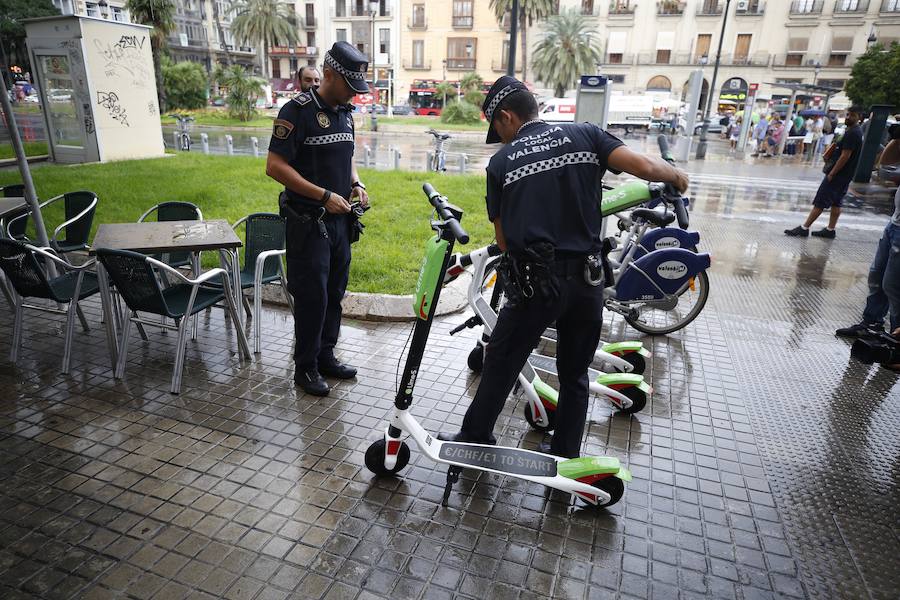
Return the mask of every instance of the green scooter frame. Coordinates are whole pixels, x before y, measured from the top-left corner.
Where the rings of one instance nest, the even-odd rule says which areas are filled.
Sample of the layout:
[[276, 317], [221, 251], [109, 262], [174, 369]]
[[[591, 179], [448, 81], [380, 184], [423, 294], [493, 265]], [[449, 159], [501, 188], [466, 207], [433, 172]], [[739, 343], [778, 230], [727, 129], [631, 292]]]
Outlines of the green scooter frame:
[[493, 473], [512, 476], [567, 492], [592, 506], [609, 506], [620, 500], [624, 492], [624, 481], [631, 481], [631, 473], [614, 457], [587, 457], [567, 459], [524, 449], [480, 444], [442, 441], [427, 433], [410, 411], [416, 379], [420, 368], [454, 242], [467, 243], [469, 237], [458, 223], [464, 213], [437, 193], [431, 185], [426, 183], [423, 188], [439, 219], [431, 223], [436, 234], [427, 243], [425, 256], [416, 287], [413, 308], [417, 317], [404, 370], [394, 403], [394, 414], [382, 437], [370, 445], [365, 454], [365, 466], [376, 475], [394, 475], [409, 463], [410, 450], [403, 438], [408, 435], [431, 460], [449, 465], [442, 504], [446, 506], [454, 484], [463, 468], [471, 468]]

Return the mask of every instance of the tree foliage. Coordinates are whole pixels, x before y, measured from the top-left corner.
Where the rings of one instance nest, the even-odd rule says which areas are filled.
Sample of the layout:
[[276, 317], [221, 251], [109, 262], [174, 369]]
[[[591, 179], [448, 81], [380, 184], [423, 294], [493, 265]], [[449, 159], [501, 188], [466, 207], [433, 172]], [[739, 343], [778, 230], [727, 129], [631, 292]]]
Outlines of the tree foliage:
[[465, 101], [459, 102], [449, 102], [446, 107], [442, 110], [440, 120], [445, 123], [464, 124], [477, 124], [480, 120], [480, 108], [473, 105]]
[[[527, 28], [537, 21], [545, 19], [555, 11], [558, 4], [557, 0], [519, 0], [519, 35], [521, 42], [521, 53], [519, 58], [522, 74], [522, 80], [527, 79], [527, 53], [528, 49], [527, 34]], [[512, 10], [512, 0], [490, 0], [490, 5], [494, 12], [498, 22], [502, 24], [505, 16]]]
[[851, 71], [851, 76], [845, 87], [845, 91], [853, 103], [861, 105], [867, 109], [874, 104], [892, 104], [895, 108], [900, 107], [900, 62], [900, 43], [893, 43], [888, 50], [880, 43], [876, 43], [863, 55], [858, 58]]
[[271, 47], [283, 45], [292, 46], [298, 44], [299, 38], [293, 4], [284, 3], [279, 0], [244, 0], [233, 5], [232, 12], [234, 16], [231, 25], [231, 32], [239, 42], [251, 45], [262, 46], [265, 63], [264, 74], [268, 79], [270, 67], [268, 54]]
[[533, 64], [536, 77], [554, 90], [556, 97], [563, 97], [568, 89], [573, 86], [581, 74], [595, 72], [597, 64], [602, 56], [596, 32], [584, 17], [572, 9], [547, 19], [544, 36], [535, 47]]
[[25, 70], [31, 70], [25, 45], [25, 30], [22, 19], [59, 15], [59, 11], [50, 0], [0, 0], [0, 43], [5, 56], [10, 63], [7, 67], [13, 64], [20, 66]]
[[159, 109], [162, 114], [167, 108], [167, 102], [162, 71], [162, 51], [166, 44], [166, 38], [175, 28], [174, 16], [176, 8], [173, 0], [127, 0], [126, 7], [131, 16], [133, 22], [154, 27], [150, 34], [151, 47], [157, 90]]
[[164, 58], [162, 66], [164, 85], [166, 89], [168, 103], [170, 109], [196, 109], [203, 108], [206, 104], [206, 95], [209, 85], [209, 81], [205, 70], [200, 64], [189, 61], [174, 63]]
[[452, 84], [448, 82], [444, 81], [435, 87], [436, 95], [437, 96], [442, 98], [442, 100], [449, 100], [457, 96], [457, 88]]
[[257, 114], [255, 107], [256, 101], [263, 93], [263, 86], [266, 82], [261, 78], [253, 76], [241, 65], [232, 65], [224, 68], [218, 67], [214, 73], [214, 77], [220, 86], [226, 89], [225, 99], [229, 116], [243, 121], [252, 120]]

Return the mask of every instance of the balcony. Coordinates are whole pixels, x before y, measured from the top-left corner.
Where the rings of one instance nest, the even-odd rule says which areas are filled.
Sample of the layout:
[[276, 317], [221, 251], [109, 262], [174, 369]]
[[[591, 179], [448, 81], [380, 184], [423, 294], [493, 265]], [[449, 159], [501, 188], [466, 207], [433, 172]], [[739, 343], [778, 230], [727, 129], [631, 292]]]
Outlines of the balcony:
[[[331, 17], [337, 19], [362, 18], [372, 18], [368, 8], [368, 3], [365, 3], [360, 11], [355, 4], [346, 8], [339, 13], [338, 12], [336, 6], [331, 6]], [[385, 6], [384, 10], [376, 11], [375, 17], [376, 19], [385, 18], [390, 18], [392, 15], [391, 7]]]
[[743, 3], [739, 2], [738, 3], [735, 10], [735, 16], [760, 16], [764, 14], [765, 10], [765, 3], [758, 0], [751, 0]]
[[614, 18], [617, 17], [629, 17], [633, 18], [636, 8], [636, 4], [629, 2], [617, 1], [619, 2], [611, 2], [609, 9], [609, 16]]
[[472, 58], [446, 58], [446, 66], [447, 70], [452, 70], [457, 71], [461, 70], [470, 71], [475, 70], [476, 66], [476, 59]]
[[835, 0], [833, 11], [834, 17], [858, 17], [864, 15], [868, 10], [869, 0]]
[[273, 46], [269, 52], [271, 56], [291, 56], [304, 57], [313, 56], [308, 52], [311, 47], [314, 51], [316, 47], [296, 46], [292, 48], [285, 46]]
[[791, 17], [800, 17], [821, 15], [823, 8], [824, 0], [795, 0], [791, 3], [789, 12]]
[[703, 2], [697, 9], [696, 15], [701, 17], [708, 16], [721, 16], [723, 11], [723, 6], [717, 2]]
[[316, 29], [317, 25], [317, 19], [313, 16], [311, 17], [305, 17], [302, 21], [302, 27], [308, 30], [312, 30]]
[[775, 55], [772, 59], [772, 67], [778, 69], [810, 70], [814, 70], [818, 62], [819, 69], [850, 69], [855, 62], [856, 58], [847, 52], [835, 52], [830, 54], [816, 55], [809, 53], [798, 53]]
[[631, 54], [615, 53], [608, 53], [602, 63], [603, 66], [608, 68], [625, 67], [632, 66], [635, 62], [635, 55]]
[[419, 18], [411, 17], [408, 20], [408, 29], [413, 30], [423, 30], [427, 29], [427, 20], [423, 17]]
[[900, 0], [883, 0], [879, 12], [882, 14], [888, 14], [894, 16], [900, 16]]
[[452, 27], [455, 29], [472, 29], [474, 24], [474, 16], [452, 16]]
[[402, 66], [406, 70], [416, 70], [427, 71], [431, 70], [431, 61], [424, 61], [416, 62], [412, 60], [403, 60]]
[[168, 38], [168, 43], [172, 46], [180, 48], [207, 48], [207, 43], [205, 40], [183, 36], [177, 33]]
[[683, 15], [685, 11], [686, 3], [672, 0], [664, 0], [657, 3], [657, 16], [679, 16]]
[[582, 0], [581, 5], [579, 9], [579, 13], [581, 16], [594, 17], [599, 15], [599, 7], [594, 1], [590, 0]]

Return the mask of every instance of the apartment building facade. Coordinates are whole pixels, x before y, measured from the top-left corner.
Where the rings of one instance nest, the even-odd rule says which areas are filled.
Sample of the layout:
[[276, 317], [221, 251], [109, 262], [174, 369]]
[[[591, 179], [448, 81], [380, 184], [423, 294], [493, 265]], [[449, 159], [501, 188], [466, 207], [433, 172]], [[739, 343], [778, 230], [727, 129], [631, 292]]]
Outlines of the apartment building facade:
[[51, 0], [53, 5], [64, 15], [78, 15], [108, 19], [123, 22], [130, 22], [130, 17], [125, 6], [127, 0], [106, 0], [105, 5], [101, 5], [100, 0]]
[[[739, 97], [735, 91], [754, 83], [759, 84], [758, 98], [778, 100], [791, 94], [778, 83], [811, 83], [841, 89], [848, 79], [852, 65], [874, 39], [888, 44], [900, 40], [900, 0], [732, 0], [724, 33], [720, 66], [715, 92], [725, 99]], [[602, 55], [597, 71], [612, 78], [615, 88], [628, 93], [644, 93], [681, 98], [691, 71], [704, 68], [704, 90], [709, 87], [726, 4], [723, 0], [662, 0], [654, 2], [627, 0], [559, 0], [559, 10], [574, 10], [594, 22], [600, 34]], [[834, 106], [848, 103], [846, 97], [840, 94], [834, 99]], [[541, 34], [540, 24], [532, 41], [537, 44]]]

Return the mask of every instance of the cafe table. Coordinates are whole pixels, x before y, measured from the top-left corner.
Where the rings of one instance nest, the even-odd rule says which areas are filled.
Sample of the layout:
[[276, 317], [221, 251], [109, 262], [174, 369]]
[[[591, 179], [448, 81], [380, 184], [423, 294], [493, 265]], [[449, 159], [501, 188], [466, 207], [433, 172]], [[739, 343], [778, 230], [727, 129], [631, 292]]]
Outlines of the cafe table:
[[[227, 256], [231, 265], [232, 285], [239, 316], [242, 301], [240, 279], [240, 269], [237, 249], [242, 246], [242, 242], [226, 220], [188, 221], [170, 221], [100, 224], [89, 251], [93, 256], [98, 249], [129, 250], [145, 254], [167, 254], [181, 252], [219, 251]], [[107, 276], [99, 261], [97, 271], [104, 311], [107, 342], [114, 369], [118, 354], [115, 310]]]

